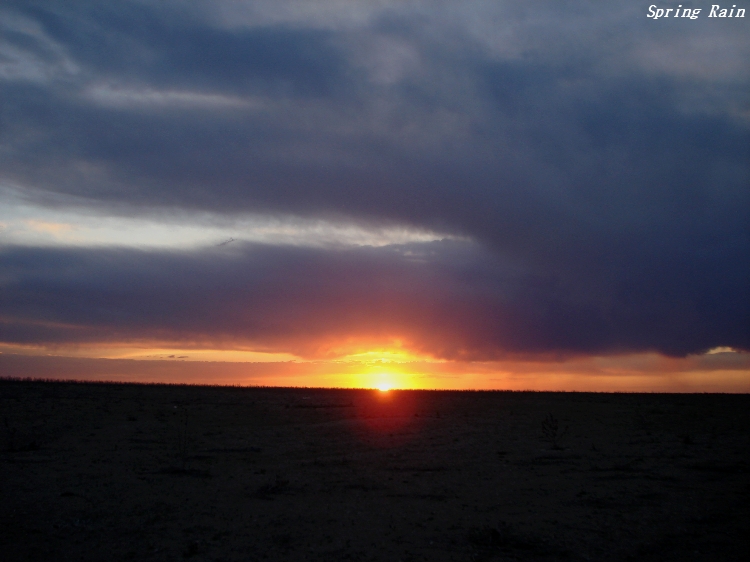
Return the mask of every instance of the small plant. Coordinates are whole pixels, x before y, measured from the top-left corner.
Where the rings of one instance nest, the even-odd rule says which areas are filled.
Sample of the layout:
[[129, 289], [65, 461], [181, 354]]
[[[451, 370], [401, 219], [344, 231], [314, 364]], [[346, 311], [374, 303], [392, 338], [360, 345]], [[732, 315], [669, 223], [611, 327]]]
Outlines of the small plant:
[[562, 438], [567, 433], [568, 427], [566, 426], [561, 432], [560, 430], [558, 420], [550, 413], [542, 422], [542, 433], [544, 440], [550, 443], [553, 449], [557, 450], [561, 450], [562, 448], [559, 443]]

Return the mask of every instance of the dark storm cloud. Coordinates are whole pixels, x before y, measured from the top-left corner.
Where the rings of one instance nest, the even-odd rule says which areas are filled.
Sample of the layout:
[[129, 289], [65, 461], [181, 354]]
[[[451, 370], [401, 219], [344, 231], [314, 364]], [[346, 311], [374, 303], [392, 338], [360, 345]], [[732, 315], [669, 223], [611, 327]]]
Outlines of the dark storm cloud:
[[[248, 93], [264, 89], [279, 90], [273, 93], [294, 93], [316, 95], [328, 94], [341, 79], [342, 58], [329, 44], [331, 34], [316, 30], [292, 29], [281, 26], [231, 31], [215, 29], [191, 18], [188, 14], [161, 9], [145, 4], [84, 2], [61, 6], [55, 3], [22, 2], [17, 4], [18, 14], [37, 22], [44, 30], [48, 39], [63, 47], [66, 53], [91, 77], [140, 83], [163, 87], [183, 87]], [[39, 53], [45, 50], [26, 35], [11, 31], [7, 37], [9, 43], [28, 48], [32, 52]]]
[[[6, 6], [5, 51], [16, 57], [0, 82], [0, 179], [25, 189], [28, 197], [138, 214], [183, 209], [222, 213], [265, 212], [407, 224], [465, 235], [482, 244], [484, 255], [472, 254], [477, 275], [468, 274], [450, 258], [444, 268], [419, 270], [379, 250], [332, 254], [305, 253], [301, 264], [288, 257], [299, 250], [266, 248], [259, 254], [214, 263], [207, 254], [164, 256], [125, 253], [59, 253], [7, 250], [5, 268], [23, 258], [27, 283], [3, 301], [3, 316], [38, 322], [5, 325], [7, 340], [71, 338], [109, 326], [115, 340], [151, 326], [162, 326], [169, 337], [203, 337], [243, 338], [282, 348], [275, 343], [345, 337], [348, 333], [406, 332], [436, 354], [488, 356], [508, 350], [559, 351], [656, 350], [677, 355], [719, 345], [748, 347], [750, 284], [748, 75], [740, 63], [749, 50], [746, 34], [704, 19], [655, 26], [642, 13], [580, 3], [538, 2], [505, 11], [497, 22], [499, 47], [446, 11], [392, 9], [355, 25], [290, 22], [221, 24], [199, 9], [189, 13], [171, 5], [21, 2]], [[236, 277], [262, 318], [289, 318], [276, 323], [235, 320], [230, 305], [209, 306], [223, 294], [207, 280], [205, 300], [191, 281], [206, 261], [224, 269], [224, 284]], [[104, 285], [90, 287], [103, 303], [87, 305], [87, 277], [125, 279], [129, 260], [135, 260], [132, 308], [120, 310]], [[201, 323], [171, 302], [183, 290], [185, 303], [206, 302], [205, 318], [227, 309], [225, 320]], [[389, 287], [379, 298], [399, 304], [381, 309], [371, 300], [369, 278]], [[485, 260], [503, 262], [516, 272], [511, 280], [482, 265]], [[261, 292], [268, 267], [274, 276], [278, 297]], [[379, 321], [353, 319], [360, 301]], [[332, 280], [339, 269], [352, 273], [346, 287]], [[711, 44], [715, 58], [707, 61], [695, 45]], [[311, 302], [330, 303], [336, 314], [330, 317]], [[82, 326], [69, 332], [48, 323], [54, 321]], [[298, 288], [300, 271], [317, 283]], [[463, 2], [460, 14], [481, 9]], [[163, 321], [154, 316], [164, 302]]]
[[619, 290], [595, 299], [560, 283], [556, 277], [540, 277], [517, 271], [470, 243], [447, 241], [400, 246], [334, 250], [245, 245], [235, 248], [176, 253], [102, 249], [44, 249], [10, 248], [1, 252], [2, 284], [0, 338], [6, 342], [26, 344], [161, 342], [184, 345], [229, 345], [295, 353], [309, 357], [329, 357], [372, 345], [388, 345], [398, 338], [410, 349], [449, 359], [495, 359], [517, 353], [598, 353], [652, 350], [678, 355], [724, 345], [748, 348], [748, 332], [742, 329], [748, 311], [746, 299], [725, 304], [725, 292], [739, 299], [744, 289], [739, 280], [716, 287], [712, 278], [699, 278], [700, 270], [684, 272], [683, 293], [672, 295], [663, 292], [664, 282], [656, 280], [645, 288], [637, 276], [623, 278]]

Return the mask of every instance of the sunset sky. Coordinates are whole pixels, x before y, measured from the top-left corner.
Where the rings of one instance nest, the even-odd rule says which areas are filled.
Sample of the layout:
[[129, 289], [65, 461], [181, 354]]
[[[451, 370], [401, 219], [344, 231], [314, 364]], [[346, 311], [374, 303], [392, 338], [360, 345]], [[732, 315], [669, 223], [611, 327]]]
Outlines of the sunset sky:
[[750, 391], [750, 18], [707, 18], [711, 3], [680, 2], [703, 11], [698, 18], [647, 18], [649, 2], [429, 0], [87, 1], [6, 1], [0, 11], [0, 376], [272, 385], [628, 391]]

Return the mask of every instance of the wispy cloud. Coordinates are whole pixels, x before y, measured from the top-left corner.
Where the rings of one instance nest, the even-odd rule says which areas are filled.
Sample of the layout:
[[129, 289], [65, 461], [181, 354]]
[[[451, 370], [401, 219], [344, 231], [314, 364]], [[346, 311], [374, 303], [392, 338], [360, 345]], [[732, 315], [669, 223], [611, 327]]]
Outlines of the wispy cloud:
[[85, 95], [95, 102], [104, 106], [119, 108], [156, 108], [163, 111], [172, 108], [180, 109], [201, 108], [219, 109], [223, 108], [242, 109], [263, 109], [263, 103], [259, 100], [225, 95], [186, 91], [120, 88], [100, 84], [89, 89]]

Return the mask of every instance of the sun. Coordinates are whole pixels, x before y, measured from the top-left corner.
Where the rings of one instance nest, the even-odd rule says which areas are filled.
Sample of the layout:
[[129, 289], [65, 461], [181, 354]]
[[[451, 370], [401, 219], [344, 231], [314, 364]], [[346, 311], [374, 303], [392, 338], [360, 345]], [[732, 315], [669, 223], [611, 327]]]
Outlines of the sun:
[[381, 365], [370, 366], [370, 372], [363, 373], [360, 380], [360, 387], [376, 390], [381, 394], [386, 394], [395, 390], [411, 388], [410, 379], [405, 374], [393, 369], [383, 369]]
[[397, 386], [396, 379], [393, 373], [388, 371], [381, 371], [373, 378], [372, 383], [372, 387], [376, 389], [382, 393], [386, 393], [392, 389]]

